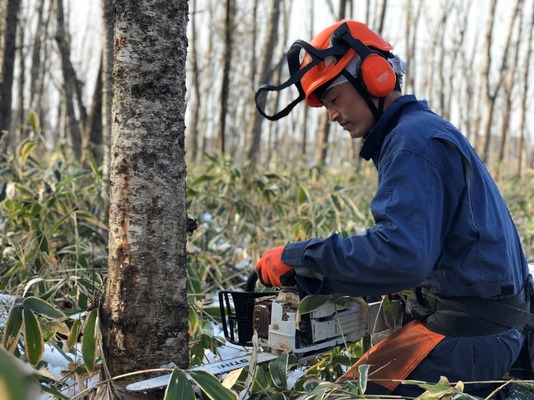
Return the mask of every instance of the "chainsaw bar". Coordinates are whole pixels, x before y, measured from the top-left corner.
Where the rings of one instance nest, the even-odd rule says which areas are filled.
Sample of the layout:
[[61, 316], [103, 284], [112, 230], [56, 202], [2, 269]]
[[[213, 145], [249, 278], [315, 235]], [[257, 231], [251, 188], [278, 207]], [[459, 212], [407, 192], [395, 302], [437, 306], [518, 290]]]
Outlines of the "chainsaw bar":
[[[214, 375], [220, 375], [250, 365], [252, 354], [248, 354], [243, 356], [237, 357], [208, 364], [204, 364], [190, 368], [185, 372], [192, 371], [198, 371], [200, 370], [208, 372]], [[127, 385], [125, 389], [130, 392], [146, 392], [166, 387], [172, 374], [166, 374]], [[257, 364], [265, 363], [276, 359], [279, 355], [263, 352], [259, 352], [257, 355]]]

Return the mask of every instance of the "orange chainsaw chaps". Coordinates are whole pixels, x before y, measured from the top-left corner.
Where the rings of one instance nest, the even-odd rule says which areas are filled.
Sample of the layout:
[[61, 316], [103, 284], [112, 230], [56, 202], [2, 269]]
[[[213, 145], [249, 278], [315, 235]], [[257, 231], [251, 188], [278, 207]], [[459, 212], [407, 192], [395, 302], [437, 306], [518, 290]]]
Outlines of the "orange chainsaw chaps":
[[353, 379], [358, 377], [358, 367], [361, 365], [370, 365], [368, 374], [369, 380], [393, 392], [400, 383], [400, 380], [404, 380], [417, 366], [435, 347], [445, 336], [428, 330], [420, 321], [414, 320], [405, 325], [395, 333], [374, 346], [359, 359], [340, 379]]

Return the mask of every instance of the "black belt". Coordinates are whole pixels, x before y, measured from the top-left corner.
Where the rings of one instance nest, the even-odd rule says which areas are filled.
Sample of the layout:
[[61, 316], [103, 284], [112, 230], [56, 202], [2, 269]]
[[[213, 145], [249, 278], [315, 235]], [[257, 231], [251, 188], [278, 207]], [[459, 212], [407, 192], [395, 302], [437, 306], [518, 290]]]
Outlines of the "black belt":
[[442, 297], [422, 288], [421, 294], [435, 304], [435, 312], [427, 316], [423, 320], [424, 325], [432, 331], [449, 336], [479, 336], [499, 333], [514, 328], [524, 332], [534, 329], [534, 316], [531, 312], [531, 299], [534, 293], [532, 284], [530, 280], [518, 295], [508, 298], [494, 300], [471, 297], [460, 297], [456, 298]]

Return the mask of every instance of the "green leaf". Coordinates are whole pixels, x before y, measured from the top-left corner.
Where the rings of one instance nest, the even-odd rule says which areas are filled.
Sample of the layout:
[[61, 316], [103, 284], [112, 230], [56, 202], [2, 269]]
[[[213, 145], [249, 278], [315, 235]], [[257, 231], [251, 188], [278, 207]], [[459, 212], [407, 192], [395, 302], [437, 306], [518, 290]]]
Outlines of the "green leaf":
[[28, 122], [33, 131], [36, 132], [39, 130], [40, 130], [40, 126], [38, 114], [35, 111], [31, 110], [28, 114]]
[[390, 299], [388, 296], [383, 296], [382, 302], [383, 312], [386, 323], [389, 328], [394, 328], [396, 323], [395, 315], [392, 301]]
[[6, 350], [11, 353], [15, 350], [22, 328], [23, 321], [22, 312], [23, 308], [19, 306], [15, 306], [10, 310], [4, 330], [2, 343]]
[[209, 373], [205, 371], [190, 371], [189, 374], [191, 377], [204, 393], [212, 400], [235, 400], [239, 398], [236, 393], [224, 387], [220, 381], [216, 377]]
[[56, 185], [56, 192], [59, 192], [63, 187], [68, 185], [77, 178], [74, 174], [63, 181], [59, 182]]
[[72, 327], [71, 327], [69, 335], [67, 339], [66, 346], [66, 350], [69, 351], [76, 345], [81, 329], [81, 320], [77, 319], [73, 323]]
[[62, 225], [64, 221], [70, 217], [70, 215], [69, 214], [65, 214], [59, 218], [52, 226], [48, 231], [51, 234], [53, 234], [57, 232], [58, 228]]
[[93, 309], [88, 313], [85, 321], [85, 325], [83, 330], [82, 345], [82, 354], [84, 362], [86, 366], [89, 371], [93, 371], [95, 367], [96, 355], [96, 326], [97, 310]]
[[35, 390], [37, 387], [36, 380], [26, 374], [24, 370], [21, 367], [21, 363], [13, 356], [0, 346], [0, 399], [5, 400], [30, 400], [35, 399]]
[[332, 301], [333, 297], [330, 295], [307, 295], [300, 303], [298, 309], [298, 313], [302, 315], [312, 312], [319, 308], [325, 304]]
[[53, 295], [67, 282], [69, 278], [65, 277], [62, 279], [52, 287], [40, 296], [41, 299], [46, 301], [47, 300]]
[[342, 207], [340, 201], [339, 202], [339, 197], [335, 195], [331, 195], [331, 198], [336, 210], [338, 211], [342, 211]]
[[25, 349], [28, 361], [34, 367], [38, 364], [44, 351], [44, 344], [43, 335], [37, 316], [28, 308], [23, 308], [24, 330], [24, 335]]
[[38, 314], [43, 315], [53, 320], [60, 321], [65, 320], [67, 317], [63, 312], [57, 309], [45, 301], [37, 297], [32, 296], [24, 299], [22, 304], [25, 309], [29, 309]]
[[447, 378], [442, 376], [437, 384], [431, 384], [419, 381], [403, 381], [402, 384], [411, 384], [421, 386], [419, 387], [423, 388], [427, 391], [417, 398], [428, 400], [440, 400], [444, 399], [467, 400], [480, 400], [480, 398], [464, 393], [463, 394], [464, 385], [460, 380], [453, 388], [450, 384]]
[[268, 371], [268, 367], [265, 365], [259, 365], [255, 376], [252, 382], [252, 393], [260, 392], [271, 386], [271, 382], [270, 375]]
[[306, 400], [321, 400], [327, 397], [327, 393], [328, 387], [327, 388], [328, 383], [324, 382], [320, 382], [311, 392], [309, 396], [306, 397]]
[[426, 389], [428, 392], [436, 394], [440, 393], [450, 393], [452, 392], [452, 388], [447, 378], [442, 376], [439, 382], [435, 384], [419, 383], [419, 387]]
[[102, 180], [98, 167], [97, 163], [92, 152], [88, 152], [87, 155], [87, 159], [91, 168], [92, 171], [99, 181], [103, 181]]
[[26, 163], [27, 159], [35, 146], [36, 146], [36, 143], [28, 140], [21, 145], [20, 149], [21, 161], [22, 166]]
[[363, 395], [366, 392], [367, 386], [369, 366], [365, 364], [358, 366], [359, 377], [358, 375], [358, 386], [361, 392], [359, 393]]
[[306, 190], [301, 186], [299, 186], [297, 201], [299, 206], [300, 206], [309, 200], [309, 196]]
[[[21, 201], [22, 200], [32, 200], [36, 198], [36, 193], [31, 190], [30, 188], [19, 183], [15, 183], [15, 189]], [[20, 206], [21, 204], [19, 201], [18, 205]]]
[[195, 394], [191, 383], [184, 372], [177, 368], [175, 368], [172, 373], [168, 384], [165, 393], [164, 400], [195, 400]]
[[288, 353], [283, 351], [280, 356], [269, 364], [269, 369], [274, 385], [279, 388], [287, 388], [287, 380], [288, 358]]
[[76, 218], [79, 220], [99, 229], [107, 230], [108, 225], [104, 223], [92, 213], [82, 210], [77, 210], [76, 213]]
[[208, 175], [203, 175], [199, 177], [192, 182], [191, 181], [190, 187], [193, 187], [207, 181], [208, 182], [213, 180], [213, 177]]
[[65, 395], [60, 392], [59, 391], [59, 390], [46, 384], [42, 383], [41, 386], [41, 390], [44, 392], [49, 394], [55, 398], [63, 400], [72, 400], [72, 397], [65, 396]]

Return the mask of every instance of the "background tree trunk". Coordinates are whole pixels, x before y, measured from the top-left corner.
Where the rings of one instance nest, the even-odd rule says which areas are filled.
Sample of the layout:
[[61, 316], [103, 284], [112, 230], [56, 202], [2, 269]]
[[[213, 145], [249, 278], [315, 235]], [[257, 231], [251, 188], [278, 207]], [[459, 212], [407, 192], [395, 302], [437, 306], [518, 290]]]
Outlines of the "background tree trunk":
[[3, 4], [0, 2], [0, 33], [4, 37], [0, 42], [3, 46], [0, 50], [0, 57], [2, 57], [0, 65], [0, 134], [4, 131], [8, 131], [10, 127], [12, 106], [12, 95], [13, 79], [15, 59], [17, 23], [17, 15], [20, 8], [20, 0], [9, 0]]
[[105, 298], [101, 311], [105, 357], [112, 377], [124, 373], [167, 365], [172, 362], [181, 367], [188, 367], [188, 308], [186, 288], [186, 223], [185, 184], [186, 170], [184, 156], [185, 75], [186, 69], [188, 4], [187, 0], [120, 0], [115, 2], [115, 49], [113, 99], [112, 154], [110, 169], [109, 264]]
[[230, 69], [232, 61], [233, 43], [233, 31], [235, 7], [235, 0], [226, 0], [226, 6], [224, 32], [224, 54], [222, 62], [223, 69], [222, 72], [222, 83], [220, 91], [220, 104], [217, 133], [219, 153], [224, 155], [226, 151], [226, 117], [228, 113], [228, 103], [230, 80]]
[[493, 40], [493, 31], [497, 6], [497, 0], [491, 0], [491, 5], [489, 10], [488, 19], [486, 26], [486, 31], [485, 35], [486, 45], [485, 51], [486, 51], [485, 63], [482, 75], [482, 87], [484, 99], [484, 110], [483, 121], [481, 129], [481, 133], [483, 141], [482, 152], [479, 147], [477, 139], [476, 146], [477, 150], [481, 152], [481, 157], [484, 162], [489, 162], [491, 139], [491, 123], [495, 106], [496, 96], [497, 90], [492, 90], [490, 77], [492, 56], [491, 55], [491, 51]]
[[[529, 86], [531, 72], [530, 67], [530, 63], [527, 62], [524, 69], [523, 78], [521, 84], [521, 106], [519, 138], [516, 173], [520, 177], [523, 173], [523, 156], [525, 153], [528, 166], [529, 145], [524, 146], [528, 137], [527, 118], [529, 111], [529, 92], [530, 84]], [[534, 40], [534, 7], [531, 8], [531, 14], [526, 17], [531, 19], [525, 23], [529, 29], [526, 53], [526, 59], [531, 60], [533, 52]]]
[[101, 56], [100, 68], [97, 75], [91, 108], [88, 118], [83, 137], [87, 139], [84, 143], [83, 150], [82, 160], [85, 160], [88, 151], [92, 153], [98, 165], [102, 165], [103, 155], [102, 153], [103, 149], [102, 116], [103, 103], [102, 102], [102, 77], [103, 61]]
[[200, 143], [199, 120], [200, 102], [201, 98], [200, 93], [199, 70], [197, 55], [197, 27], [195, 21], [196, 20], [195, 15], [197, 11], [197, 7], [196, 6], [197, 0], [192, 0], [192, 12], [193, 18], [191, 19], [190, 52], [189, 57], [191, 68], [191, 76], [193, 96], [191, 107], [192, 113], [191, 121], [188, 127], [188, 144], [187, 148], [189, 153], [188, 159], [193, 162], [198, 160], [201, 154]]
[[76, 115], [74, 106], [75, 92], [76, 88], [75, 83], [77, 79], [70, 58], [70, 51], [66, 36], [65, 23], [63, 5], [63, 0], [53, 0], [55, 6], [54, 9], [56, 16], [57, 29], [56, 34], [56, 39], [61, 57], [61, 62], [63, 77], [63, 101], [65, 102], [66, 124], [67, 129], [66, 134], [70, 139], [74, 154], [77, 159], [81, 159], [82, 147], [82, 139], [80, 126]]
[[30, 76], [30, 92], [29, 107], [39, 115], [40, 113], [40, 100], [42, 80], [42, 57], [41, 52], [46, 30], [48, 25], [48, 19], [45, 20], [44, 10], [45, 0], [40, 0], [37, 9], [37, 24], [33, 43], [32, 58]]
[[[303, 117], [304, 123], [301, 129], [302, 133], [301, 151], [303, 159], [305, 159], [306, 152], [307, 148], [308, 136], [308, 124], [305, 122], [308, 121], [309, 107], [304, 107], [304, 112], [303, 110], [304, 115]], [[309, 23], [309, 28], [308, 35], [311, 39], [315, 35], [314, 14], [313, 2], [310, 2], [309, 5], [308, 17]]]
[[102, 179], [109, 187], [109, 171], [111, 142], [111, 129], [112, 123], [111, 116], [112, 110], [113, 66], [113, 48], [114, 22], [113, 18], [114, 6], [114, 0], [101, 0], [102, 20], [102, 68], [101, 72], [102, 88], [102, 148], [101, 152], [102, 156]]
[[[318, 133], [316, 138], [315, 159], [315, 164], [320, 165], [325, 165], [328, 153], [328, 145], [331, 129], [331, 123], [328, 118], [328, 116], [325, 112], [321, 117], [319, 125]], [[340, 0], [337, 15], [337, 19], [340, 20], [344, 19], [346, 16], [345, 12], [346, 8], [346, 0]]]
[[[519, 66], [519, 54], [520, 42], [522, 35], [521, 17], [524, 0], [517, 0], [512, 19], [511, 19], [509, 28], [507, 46], [511, 48], [506, 52], [511, 52], [510, 60], [506, 60], [506, 65], [510, 64], [510, 66], [505, 68], [504, 72], [506, 80], [503, 77], [504, 87], [504, 102], [502, 116], [501, 140], [497, 158], [497, 162], [501, 165], [497, 169], [497, 174], [500, 174], [505, 167], [505, 151], [508, 139], [508, 134], [511, 130], [510, 121], [511, 123], [511, 115], [513, 104], [515, 98], [514, 93], [516, 86], [517, 66]], [[514, 26], [518, 26], [515, 43], [511, 43], [514, 32]]]
[[[25, 93], [24, 93], [26, 78], [26, 56], [28, 51], [25, 47], [25, 29], [18, 29], [17, 39], [18, 67], [19, 78], [18, 81], [18, 91], [16, 100], [17, 104], [16, 109], [17, 113], [17, 117], [12, 126], [13, 137], [15, 138], [15, 143], [19, 143], [22, 139], [26, 138], [26, 126], [25, 119], [26, 121]], [[24, 10], [20, 10], [18, 20], [18, 26], [27, 26], [27, 19]]]
[[[261, 68], [259, 72], [259, 85], [267, 83], [273, 73], [273, 55], [278, 42], [280, 13], [280, 1], [276, 0], [272, 0], [270, 4], [270, 11], [266, 33], [262, 51], [261, 64]], [[249, 127], [248, 136], [252, 138], [248, 151], [247, 158], [250, 162], [254, 163], [257, 159], [260, 147], [261, 137], [261, 127], [264, 119], [254, 107], [251, 111], [253, 114], [252, 121]]]

